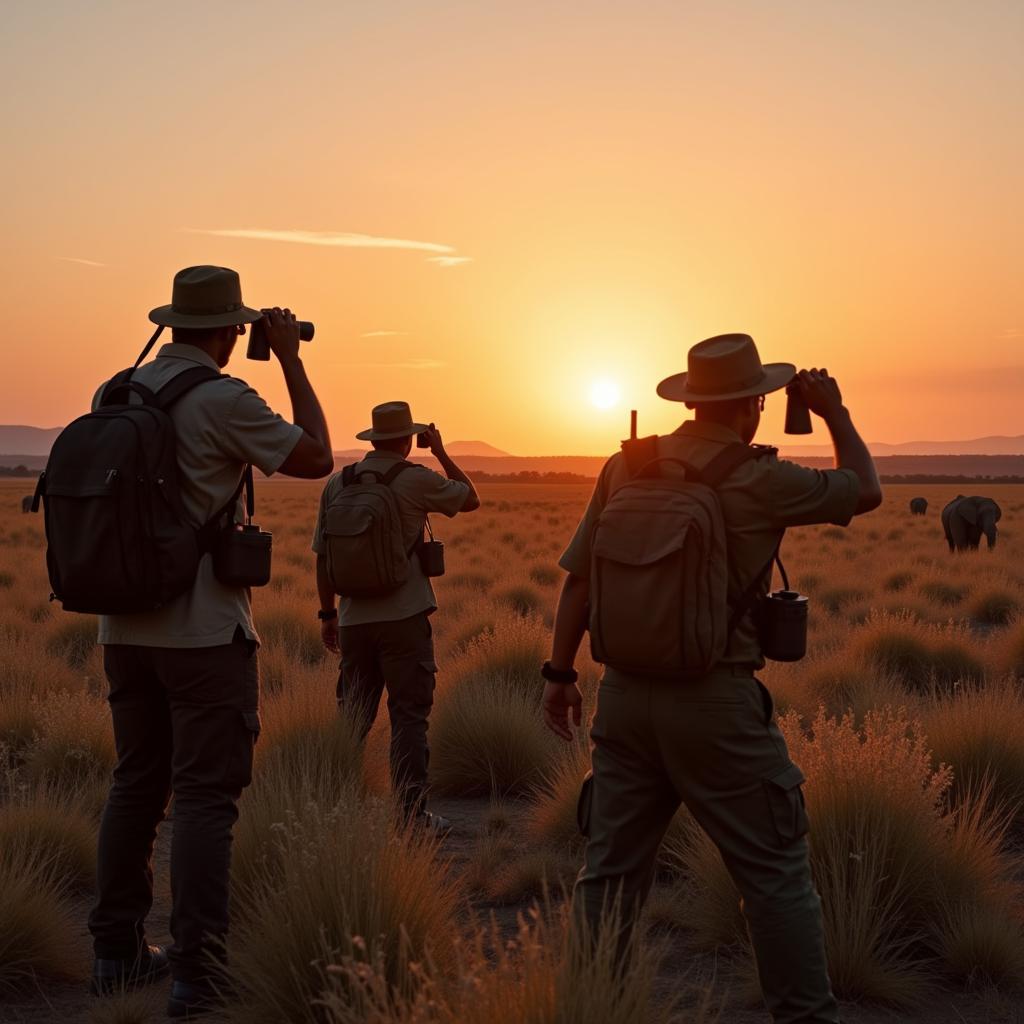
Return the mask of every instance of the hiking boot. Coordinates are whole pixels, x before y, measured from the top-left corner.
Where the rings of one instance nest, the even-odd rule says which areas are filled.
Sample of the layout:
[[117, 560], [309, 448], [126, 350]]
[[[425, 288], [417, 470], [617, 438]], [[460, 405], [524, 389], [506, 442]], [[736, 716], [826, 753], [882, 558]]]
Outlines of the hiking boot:
[[158, 946], [147, 945], [142, 948], [135, 959], [115, 959], [95, 958], [90, 988], [93, 995], [107, 995], [117, 992], [139, 988], [153, 983], [168, 975], [169, 969], [169, 961], [165, 948]]
[[223, 1004], [223, 1000], [219, 993], [210, 984], [199, 982], [189, 982], [177, 980], [173, 982], [167, 1009], [167, 1017], [190, 1019], [219, 1009]]

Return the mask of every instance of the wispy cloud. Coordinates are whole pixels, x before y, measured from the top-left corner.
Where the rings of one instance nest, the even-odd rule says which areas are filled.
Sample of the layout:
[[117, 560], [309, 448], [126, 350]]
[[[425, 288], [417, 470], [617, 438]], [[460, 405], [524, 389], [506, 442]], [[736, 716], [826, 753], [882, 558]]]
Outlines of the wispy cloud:
[[369, 235], [360, 233], [298, 230], [250, 229], [196, 229], [188, 228], [188, 232], [219, 237], [274, 241], [328, 247], [412, 250], [443, 254], [455, 253], [454, 247], [439, 243]]
[[378, 368], [399, 369], [419, 371], [433, 370], [441, 368], [447, 365], [445, 362], [432, 359], [415, 359], [406, 361], [386, 362], [365, 362], [349, 363], [345, 365], [369, 368]]
[[407, 336], [409, 332], [392, 330], [377, 330], [375, 331], [365, 332], [359, 336], [365, 338], [386, 337], [403, 336]]
[[472, 257], [453, 255], [440, 255], [426, 258], [426, 262], [433, 263], [443, 267], [452, 267], [461, 265], [473, 261]]
[[60, 256], [55, 258], [61, 261], [92, 267], [107, 267], [106, 263], [83, 258]]

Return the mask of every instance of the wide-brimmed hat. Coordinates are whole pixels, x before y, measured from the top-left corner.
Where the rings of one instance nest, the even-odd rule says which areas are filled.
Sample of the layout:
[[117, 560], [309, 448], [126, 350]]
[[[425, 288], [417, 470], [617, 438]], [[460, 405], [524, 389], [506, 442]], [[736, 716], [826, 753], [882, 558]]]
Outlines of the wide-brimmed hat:
[[784, 388], [795, 377], [796, 367], [789, 363], [762, 363], [753, 339], [745, 334], [724, 334], [701, 341], [688, 351], [688, 371], [670, 376], [659, 383], [657, 390], [659, 396], [671, 401], [696, 403], [721, 401], [767, 394]]
[[210, 266], [197, 266], [182, 269], [174, 277], [171, 303], [153, 309], [148, 316], [152, 322], [164, 326], [187, 328], [212, 328], [251, 323], [261, 319], [263, 314], [259, 311], [243, 305], [239, 275], [229, 268]]
[[395, 439], [419, 434], [428, 429], [427, 424], [413, 422], [410, 408], [407, 402], [396, 401], [381, 404], [372, 409], [372, 427], [356, 434], [357, 439], [370, 441]]

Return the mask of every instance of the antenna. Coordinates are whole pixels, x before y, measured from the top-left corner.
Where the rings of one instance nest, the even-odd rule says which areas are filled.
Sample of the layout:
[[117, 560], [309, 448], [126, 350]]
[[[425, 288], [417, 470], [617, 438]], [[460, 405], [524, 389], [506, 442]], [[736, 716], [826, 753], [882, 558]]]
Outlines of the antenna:
[[637, 410], [631, 410], [630, 417], [631, 424], [630, 435], [630, 440], [635, 440], [637, 437], [638, 422], [637, 421]]

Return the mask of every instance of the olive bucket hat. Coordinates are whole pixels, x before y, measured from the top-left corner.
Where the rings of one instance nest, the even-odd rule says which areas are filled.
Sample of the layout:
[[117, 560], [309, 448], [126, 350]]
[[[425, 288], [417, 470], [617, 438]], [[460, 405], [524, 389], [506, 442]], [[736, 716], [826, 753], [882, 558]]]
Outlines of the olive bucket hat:
[[356, 434], [357, 439], [370, 441], [395, 439], [419, 434], [428, 429], [429, 425], [413, 422], [410, 407], [406, 402], [396, 401], [381, 404], [372, 409], [372, 426]]
[[171, 303], [151, 310], [148, 318], [154, 323], [162, 326], [182, 328], [213, 328], [252, 323], [261, 319], [263, 314], [258, 310], [247, 307], [242, 303], [240, 279], [236, 271], [228, 268], [212, 266], [196, 266], [180, 270], [174, 277]]
[[701, 341], [688, 351], [688, 372], [675, 374], [661, 381], [657, 387], [657, 395], [670, 401], [695, 403], [723, 401], [766, 394], [780, 390], [791, 382], [796, 372], [795, 365], [788, 363], [762, 363], [753, 339], [747, 334], [724, 334]]

